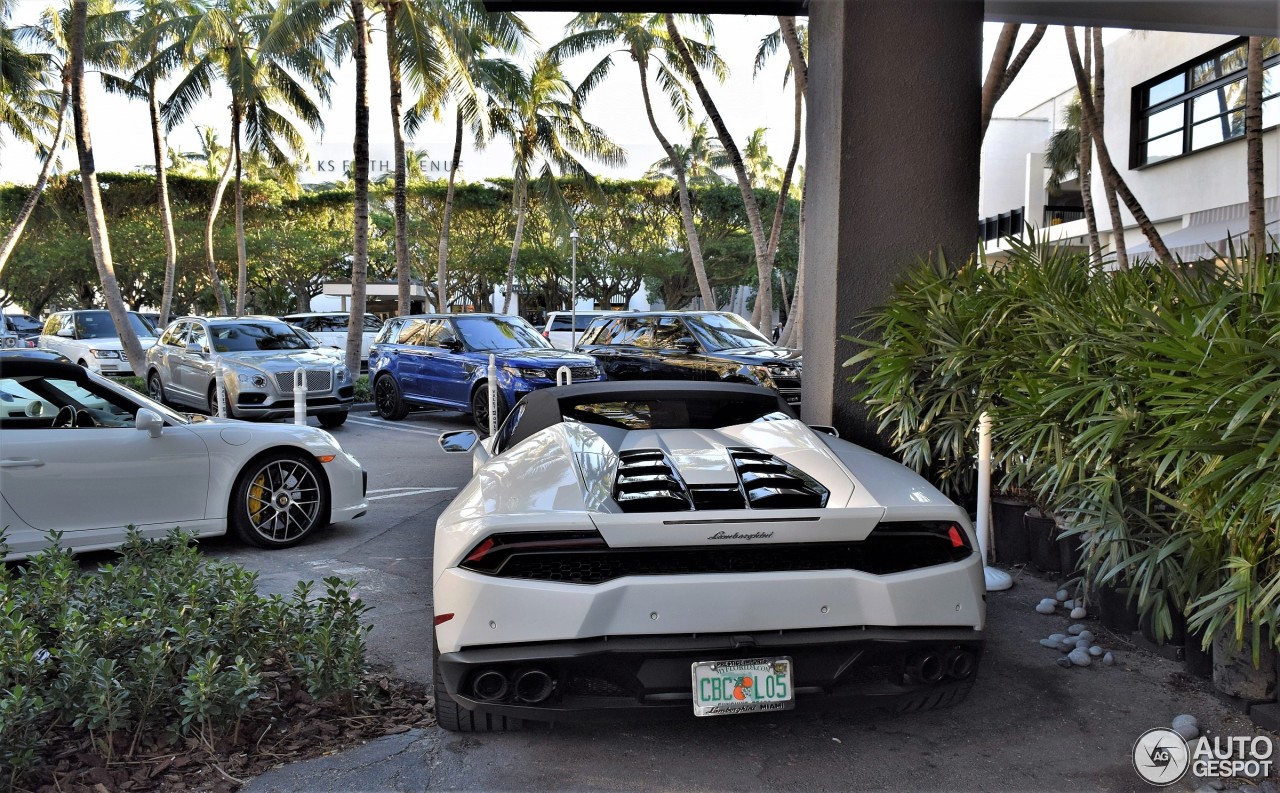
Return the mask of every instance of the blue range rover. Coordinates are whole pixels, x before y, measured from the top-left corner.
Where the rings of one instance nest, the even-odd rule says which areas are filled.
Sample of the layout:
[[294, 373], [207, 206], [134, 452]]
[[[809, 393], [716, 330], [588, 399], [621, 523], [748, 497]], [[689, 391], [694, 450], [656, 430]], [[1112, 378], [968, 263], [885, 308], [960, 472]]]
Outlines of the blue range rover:
[[569, 366], [574, 383], [602, 380], [603, 376], [592, 356], [556, 349], [521, 317], [495, 314], [408, 315], [387, 321], [369, 350], [369, 373], [375, 405], [380, 415], [389, 420], [401, 420], [413, 407], [445, 407], [471, 413], [478, 429], [487, 432], [489, 426], [488, 355], [495, 354], [498, 371], [498, 421], [522, 396], [537, 389], [555, 386], [558, 367]]

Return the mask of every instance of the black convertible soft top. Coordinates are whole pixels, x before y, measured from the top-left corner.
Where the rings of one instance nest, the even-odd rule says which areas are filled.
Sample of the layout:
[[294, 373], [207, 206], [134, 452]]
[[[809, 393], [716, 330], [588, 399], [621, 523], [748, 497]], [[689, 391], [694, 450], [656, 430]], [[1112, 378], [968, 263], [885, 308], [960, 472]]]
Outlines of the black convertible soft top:
[[[675, 381], [627, 381], [623, 382], [599, 382], [542, 389], [530, 393], [521, 400], [523, 410], [504, 447], [509, 448], [542, 430], [560, 423], [578, 407], [602, 402], [675, 401], [737, 407], [733, 415], [740, 415], [744, 404], [761, 415], [776, 412], [795, 419], [794, 411], [778, 393], [769, 389], [752, 385], [732, 383]], [[740, 423], [726, 417], [725, 425]]]

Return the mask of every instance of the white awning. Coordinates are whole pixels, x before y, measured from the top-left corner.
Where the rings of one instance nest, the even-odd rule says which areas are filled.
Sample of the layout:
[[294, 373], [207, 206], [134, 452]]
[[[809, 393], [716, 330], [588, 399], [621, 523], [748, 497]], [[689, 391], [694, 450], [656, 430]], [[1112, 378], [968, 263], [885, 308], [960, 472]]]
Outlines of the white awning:
[[[1184, 261], [1214, 259], [1228, 255], [1228, 238], [1237, 252], [1247, 243], [1248, 229], [1248, 219], [1245, 217], [1190, 225], [1182, 229], [1162, 235], [1162, 240], [1173, 256]], [[1152, 256], [1152, 248], [1145, 238], [1139, 243], [1127, 247], [1128, 256]], [[1280, 234], [1280, 217], [1265, 224], [1268, 235]]]

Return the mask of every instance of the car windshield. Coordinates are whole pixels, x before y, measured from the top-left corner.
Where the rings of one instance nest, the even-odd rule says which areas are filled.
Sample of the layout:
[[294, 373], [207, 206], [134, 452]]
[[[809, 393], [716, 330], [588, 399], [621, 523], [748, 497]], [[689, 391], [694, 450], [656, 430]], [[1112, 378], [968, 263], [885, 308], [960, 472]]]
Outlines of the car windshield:
[[727, 398], [721, 395], [708, 398], [665, 396], [659, 399], [601, 400], [589, 398], [561, 401], [562, 417], [567, 420], [635, 430], [664, 429], [715, 429], [742, 424], [786, 420], [793, 418], [778, 409], [777, 399], [771, 396]]
[[307, 350], [312, 346], [290, 326], [282, 322], [263, 321], [210, 324], [211, 343], [214, 351], [219, 353], [249, 351]]
[[689, 315], [686, 318], [692, 331], [698, 336], [699, 340], [708, 351], [751, 348], [770, 348], [776, 346], [755, 328], [736, 315], [724, 314]]
[[[118, 338], [118, 334], [109, 312], [105, 310], [78, 312], [75, 316], [77, 337], [81, 339], [97, 339]], [[155, 332], [137, 313], [129, 312], [127, 316], [135, 334], [139, 336], [154, 336]]]
[[44, 324], [25, 315], [9, 315], [8, 319], [13, 330], [20, 333], [39, 333]]
[[469, 349], [482, 351], [495, 350], [541, 348], [550, 348], [551, 344], [522, 319], [513, 317], [458, 317], [455, 321], [460, 336]]

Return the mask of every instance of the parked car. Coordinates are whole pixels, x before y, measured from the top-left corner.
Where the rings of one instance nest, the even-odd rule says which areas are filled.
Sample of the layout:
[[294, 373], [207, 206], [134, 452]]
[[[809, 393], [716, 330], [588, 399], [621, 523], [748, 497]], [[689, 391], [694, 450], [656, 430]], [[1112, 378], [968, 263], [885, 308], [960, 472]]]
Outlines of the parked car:
[[557, 349], [573, 350], [577, 341], [581, 339], [592, 321], [596, 318], [613, 312], [593, 311], [576, 311], [576, 328], [574, 324], [574, 313], [567, 311], [552, 311], [547, 314], [547, 320], [542, 335]]
[[[343, 312], [314, 312], [293, 314], [282, 317], [284, 321], [304, 329], [322, 344], [345, 350], [350, 322], [350, 314]], [[367, 370], [370, 347], [383, 326], [383, 321], [375, 315], [368, 314], [364, 315], [360, 358], [362, 371]]]
[[0, 314], [0, 335], [10, 335], [22, 339], [31, 339], [34, 347], [34, 340], [41, 334], [44, 323], [28, 314]]
[[[106, 310], [73, 310], [53, 313], [46, 322], [37, 343], [38, 348], [57, 351], [81, 366], [101, 374], [116, 375], [130, 375], [135, 374], [126, 356], [110, 313]], [[144, 351], [156, 343], [155, 330], [136, 312], [128, 312], [130, 323]]]
[[217, 382], [223, 383], [228, 415], [238, 418], [269, 420], [293, 416], [295, 372], [304, 369], [307, 415], [317, 416], [322, 426], [332, 429], [344, 423], [355, 397], [352, 374], [339, 358], [319, 350], [291, 326], [275, 317], [183, 317], [172, 322], [147, 355], [147, 388], [155, 401], [215, 412], [217, 407]]
[[526, 393], [555, 385], [559, 367], [569, 367], [573, 382], [596, 381], [603, 377], [591, 356], [555, 349], [523, 318], [498, 314], [444, 314], [401, 317], [388, 320], [370, 351], [370, 377], [375, 404], [380, 415], [389, 420], [400, 420], [414, 407], [447, 407], [470, 413], [478, 429], [487, 432], [489, 424], [488, 357], [494, 353], [498, 370], [497, 409], [499, 418]]
[[794, 407], [800, 407], [802, 360], [790, 349], [779, 347], [735, 313], [703, 311], [607, 314], [592, 321], [576, 350], [589, 353], [601, 364], [609, 380], [643, 379], [720, 381], [759, 385], [775, 389]]
[[367, 510], [365, 476], [359, 461], [343, 451], [334, 437], [317, 428], [288, 425], [252, 425], [232, 420], [182, 415], [82, 367], [52, 359], [54, 353], [13, 351], [0, 355], [0, 445], [4, 450], [0, 471], [0, 527], [5, 527], [9, 561], [25, 558], [48, 545], [50, 531], [61, 531], [63, 545], [80, 552], [120, 546], [131, 524], [147, 537], [161, 536], [176, 526], [203, 537], [233, 531], [242, 540], [266, 548], [284, 548], [302, 541], [323, 526], [360, 517]]
[[472, 451], [475, 475], [438, 519], [434, 544], [434, 689], [438, 724], [451, 731], [496, 731], [530, 720], [625, 718], [625, 711], [707, 716], [835, 705], [872, 709], [919, 710], [959, 703], [971, 688], [983, 648], [985, 581], [968, 514], [919, 476], [896, 462], [802, 424], [777, 392], [743, 384], [687, 383], [593, 383], [534, 392], [516, 404], [497, 434], [481, 443], [471, 430], [445, 433], [439, 440], [445, 451]]

